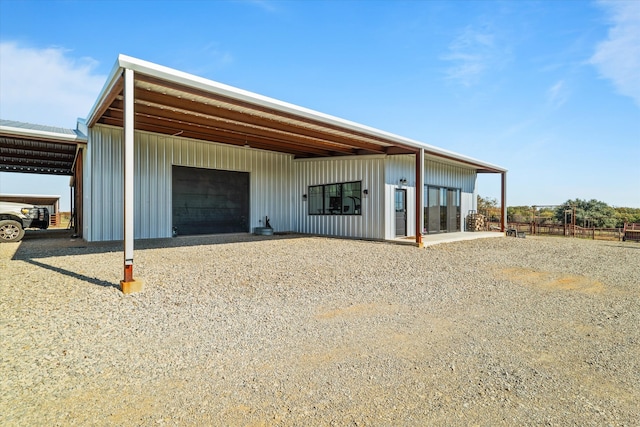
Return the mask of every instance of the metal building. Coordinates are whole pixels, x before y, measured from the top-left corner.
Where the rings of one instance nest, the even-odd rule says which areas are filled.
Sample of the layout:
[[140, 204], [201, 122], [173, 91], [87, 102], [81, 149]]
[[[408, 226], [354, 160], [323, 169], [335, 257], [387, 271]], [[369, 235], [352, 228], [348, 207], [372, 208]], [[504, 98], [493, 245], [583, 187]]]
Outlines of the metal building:
[[133, 243], [134, 238], [160, 238], [180, 234], [201, 234], [247, 232], [264, 225], [267, 216], [275, 232], [292, 232], [383, 240], [412, 235], [419, 246], [424, 233], [464, 231], [464, 217], [476, 207], [476, 178], [478, 173], [496, 173], [502, 176], [503, 224], [506, 217], [506, 169], [434, 146], [131, 57], [120, 55], [86, 120], [79, 121], [76, 133], [87, 137], [77, 148], [73, 169], [80, 232], [87, 241], [125, 240], [125, 282], [132, 281]]

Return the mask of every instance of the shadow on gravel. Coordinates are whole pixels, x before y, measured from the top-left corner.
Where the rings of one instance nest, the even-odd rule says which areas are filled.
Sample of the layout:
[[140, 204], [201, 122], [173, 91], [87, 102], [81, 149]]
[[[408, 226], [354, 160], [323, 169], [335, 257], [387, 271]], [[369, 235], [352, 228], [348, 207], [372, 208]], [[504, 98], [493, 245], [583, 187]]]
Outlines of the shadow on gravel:
[[[30, 261], [37, 259], [52, 257], [119, 252], [123, 250], [123, 241], [87, 242], [81, 238], [73, 237], [71, 230], [55, 230], [28, 230], [11, 259], [15, 260]], [[271, 236], [258, 236], [247, 233], [240, 233], [236, 234], [191, 236], [180, 236], [172, 238], [144, 239], [135, 240], [135, 250], [183, 247], [192, 247], [212, 245], [252, 242], [300, 238], [309, 236], [291, 233], [276, 234]]]
[[[124, 249], [122, 241], [95, 242], [87, 242], [81, 238], [74, 237], [72, 230], [60, 229], [50, 229], [48, 230], [29, 230], [10, 259], [23, 261], [35, 266], [93, 284], [98, 286], [119, 288], [119, 284], [112, 283], [42, 262], [43, 259], [55, 257], [120, 252]], [[191, 236], [180, 236], [173, 238], [135, 240], [135, 251], [150, 249], [184, 247], [195, 247], [200, 246], [288, 239], [306, 237], [298, 234], [278, 234], [270, 236], [258, 236], [247, 233], [236, 234]]]
[[618, 248], [633, 249], [640, 249], [640, 245], [635, 245], [632, 243], [622, 243], [618, 244], [610, 244], [606, 245], [606, 246]]
[[24, 260], [24, 261], [35, 266], [55, 272], [64, 275], [86, 282], [99, 286], [106, 287], [111, 287], [119, 289], [119, 284], [116, 284], [79, 274], [74, 272], [33, 260]]

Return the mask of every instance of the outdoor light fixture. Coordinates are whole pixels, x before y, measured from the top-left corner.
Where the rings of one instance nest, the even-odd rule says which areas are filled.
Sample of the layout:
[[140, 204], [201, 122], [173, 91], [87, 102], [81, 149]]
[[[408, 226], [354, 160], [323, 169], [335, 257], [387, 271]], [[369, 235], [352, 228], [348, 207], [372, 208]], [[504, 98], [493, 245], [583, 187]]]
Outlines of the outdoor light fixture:
[[407, 181], [408, 182], [406, 178], [400, 178], [399, 183], [401, 186], [406, 185], [407, 185]]
[[364, 189], [363, 192], [363, 193], [365, 196], [368, 195], [369, 191], [368, 193], [368, 189]]
[[307, 199], [307, 195], [305, 194], [304, 193], [302, 197], [303, 201], [306, 201]]

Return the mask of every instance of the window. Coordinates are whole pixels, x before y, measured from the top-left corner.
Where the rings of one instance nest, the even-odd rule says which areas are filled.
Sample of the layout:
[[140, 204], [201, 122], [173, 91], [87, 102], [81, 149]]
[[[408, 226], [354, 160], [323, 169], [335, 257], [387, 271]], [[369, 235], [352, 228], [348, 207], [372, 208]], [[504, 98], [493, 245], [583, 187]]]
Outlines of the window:
[[429, 186], [425, 188], [425, 195], [427, 199], [427, 205], [425, 209], [424, 223], [423, 227], [428, 233], [447, 232], [461, 231], [460, 217], [461, 203], [461, 189]]
[[313, 186], [309, 186], [308, 191], [309, 197], [308, 199], [309, 215], [361, 215], [361, 181], [353, 182], [329, 184]]

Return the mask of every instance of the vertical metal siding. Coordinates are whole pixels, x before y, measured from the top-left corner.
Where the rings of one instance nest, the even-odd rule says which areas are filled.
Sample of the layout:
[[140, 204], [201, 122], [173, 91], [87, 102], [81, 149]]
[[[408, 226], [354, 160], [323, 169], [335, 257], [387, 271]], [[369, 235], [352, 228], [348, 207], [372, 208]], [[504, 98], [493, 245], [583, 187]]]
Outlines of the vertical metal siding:
[[[395, 155], [387, 157], [385, 164], [386, 173], [385, 190], [385, 204], [384, 208], [386, 215], [386, 219], [384, 223], [384, 233], [385, 239], [395, 239], [395, 189], [400, 188], [406, 190], [407, 216], [407, 236], [415, 235], [415, 155]], [[407, 184], [400, 186], [400, 179], [407, 179]], [[425, 183], [428, 182], [425, 173]]]
[[[294, 160], [294, 178], [292, 186], [292, 194], [294, 213], [293, 227], [296, 232], [324, 235], [380, 239], [384, 238], [384, 231], [382, 226], [384, 219], [384, 189], [382, 184], [384, 180], [384, 158], [379, 156], [364, 156], [356, 158], [342, 158], [303, 160]], [[308, 193], [308, 186], [345, 182], [362, 181], [362, 190], [367, 189], [369, 194], [361, 196], [362, 215], [308, 215], [308, 202], [303, 200], [303, 195]]]
[[[386, 161], [385, 202], [384, 210], [386, 214], [386, 219], [384, 225], [384, 231], [385, 239], [393, 239], [395, 235], [395, 216], [394, 197], [396, 188], [402, 188], [407, 190], [407, 235], [415, 235], [415, 155], [395, 155], [388, 157]], [[461, 213], [463, 220], [475, 204], [471, 202], [474, 197], [470, 197], [475, 191], [477, 173], [475, 169], [446, 163], [427, 158], [424, 163], [425, 167], [424, 178], [425, 189], [429, 185], [461, 189]], [[406, 186], [399, 187], [400, 178], [407, 178]], [[427, 203], [426, 194], [423, 198], [423, 204]]]
[[[394, 193], [401, 178], [407, 178], [407, 185], [402, 187], [407, 190], [407, 235], [415, 235], [415, 159], [414, 155], [371, 156], [293, 161], [289, 155], [142, 132], [135, 132], [135, 238], [171, 237], [172, 218], [171, 181], [172, 165], [250, 172], [251, 227], [262, 226], [265, 216], [269, 216], [271, 224], [276, 231], [295, 231], [304, 233], [382, 239], [392, 239], [395, 235]], [[101, 125], [89, 129], [89, 143], [86, 151], [85, 200], [84, 207], [85, 227], [84, 234], [89, 241], [122, 239], [123, 233], [122, 129]], [[308, 192], [308, 186], [362, 180], [362, 188], [370, 193], [362, 198], [362, 216], [336, 215], [308, 215], [307, 204], [301, 197]], [[461, 213], [464, 218], [470, 209], [475, 209], [476, 173], [474, 169], [437, 161], [427, 158], [425, 162], [425, 186], [431, 185], [461, 189]]]
[[430, 185], [453, 188], [458, 188], [467, 193], [472, 193], [475, 188], [477, 174], [474, 168], [467, 168], [462, 166], [454, 165], [427, 159], [425, 162], [425, 184]]
[[[135, 136], [135, 238], [147, 238], [170, 237], [172, 232], [171, 170], [174, 165], [250, 172], [251, 228], [262, 225], [264, 216], [269, 216], [271, 224], [276, 231], [290, 231], [292, 227], [289, 186], [292, 166], [290, 155], [230, 146], [136, 131]], [[89, 129], [88, 158], [90, 178], [90, 212], [87, 217], [87, 240], [91, 241], [123, 239], [123, 232], [122, 129], [101, 125]]]
[[90, 183], [91, 196], [89, 203], [90, 216], [87, 221], [88, 227], [87, 241], [100, 240], [115, 240], [123, 238], [123, 181], [122, 158], [123, 130], [116, 128], [106, 128], [101, 131], [90, 130], [90, 143], [87, 151], [91, 152], [89, 157], [91, 178]]

